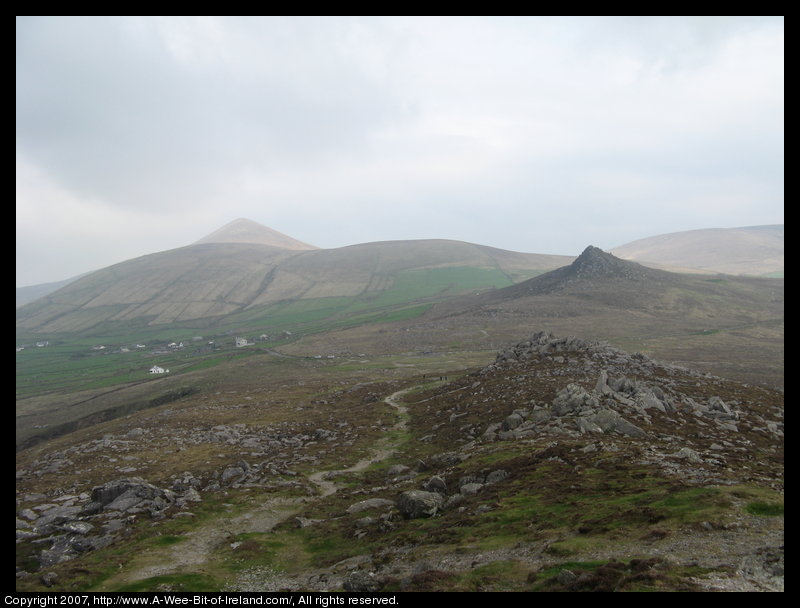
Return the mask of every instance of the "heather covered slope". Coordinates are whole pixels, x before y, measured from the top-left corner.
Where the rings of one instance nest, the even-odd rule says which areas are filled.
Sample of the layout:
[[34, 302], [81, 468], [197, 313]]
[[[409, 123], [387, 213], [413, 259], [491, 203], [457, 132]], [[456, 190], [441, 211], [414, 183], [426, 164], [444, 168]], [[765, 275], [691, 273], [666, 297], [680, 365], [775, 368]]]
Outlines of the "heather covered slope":
[[467, 371], [367, 380], [367, 372], [324, 361], [307, 370], [288, 361], [274, 378], [258, 371], [265, 363], [252, 360], [220, 391], [200, 394], [25, 450], [17, 455], [17, 590], [124, 591], [615, 591], [771, 591], [783, 589], [783, 393], [733, 382], [622, 351], [602, 342], [541, 332], [503, 348], [489, 365]]

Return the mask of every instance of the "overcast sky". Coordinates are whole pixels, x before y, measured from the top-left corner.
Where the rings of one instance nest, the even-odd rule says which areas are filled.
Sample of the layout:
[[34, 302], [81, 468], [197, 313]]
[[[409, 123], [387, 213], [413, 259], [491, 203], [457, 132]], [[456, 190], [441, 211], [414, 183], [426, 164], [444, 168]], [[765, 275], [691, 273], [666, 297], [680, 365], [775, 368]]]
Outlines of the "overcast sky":
[[578, 255], [589, 243], [607, 249], [647, 236], [692, 229], [783, 223], [784, 19], [754, 17], [456, 18], [17, 17], [16, 24], [16, 220], [17, 286], [60, 280], [141, 255], [187, 245], [240, 216], [251, 219], [308, 243], [327, 248], [378, 240], [448, 238], [527, 252]]

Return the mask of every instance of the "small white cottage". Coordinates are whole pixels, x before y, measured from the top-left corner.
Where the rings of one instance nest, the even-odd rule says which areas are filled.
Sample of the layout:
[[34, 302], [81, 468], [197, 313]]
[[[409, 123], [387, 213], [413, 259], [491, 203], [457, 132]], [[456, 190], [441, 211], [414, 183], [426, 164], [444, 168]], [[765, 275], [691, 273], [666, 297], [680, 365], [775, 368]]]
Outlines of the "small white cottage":
[[170, 371], [158, 366], [154, 365], [154, 366], [150, 368], [149, 373], [154, 374], [158, 374], [167, 373]]

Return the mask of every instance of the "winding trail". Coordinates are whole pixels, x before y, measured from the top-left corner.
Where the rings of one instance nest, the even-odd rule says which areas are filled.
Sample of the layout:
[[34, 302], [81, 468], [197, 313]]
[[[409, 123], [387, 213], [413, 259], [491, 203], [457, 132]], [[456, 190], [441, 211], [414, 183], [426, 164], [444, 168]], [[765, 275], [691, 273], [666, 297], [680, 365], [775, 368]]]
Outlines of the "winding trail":
[[335, 470], [319, 471], [310, 474], [307, 479], [318, 488], [319, 494], [314, 497], [283, 498], [279, 497], [268, 498], [258, 506], [229, 519], [225, 518], [224, 514], [188, 533], [183, 541], [175, 545], [156, 548], [140, 555], [120, 573], [104, 581], [102, 590], [111, 590], [139, 581], [154, 577], [188, 572], [202, 573], [213, 552], [237, 535], [250, 532], [266, 532], [295, 515], [311, 503], [325, 498], [337, 492], [340, 486], [331, 479], [343, 474], [363, 471], [371, 465], [382, 461], [394, 454], [400, 443], [393, 435], [398, 431], [406, 430], [408, 423], [407, 407], [399, 401], [402, 396], [417, 387], [413, 386], [396, 392], [385, 398], [383, 402], [395, 409], [399, 419], [389, 430], [387, 435], [377, 441], [367, 456], [349, 467]]
[[[338, 491], [338, 486], [329, 479], [342, 474], [362, 471], [372, 464], [380, 462], [391, 456], [399, 446], [388, 436], [379, 440], [371, 450], [369, 455], [348, 468], [329, 471], [320, 471], [312, 474], [307, 478], [320, 489], [320, 496], [324, 498]], [[397, 400], [415, 387], [411, 387], [396, 392], [384, 399], [384, 403], [396, 409], [400, 418], [391, 428], [390, 432], [406, 430], [408, 421], [407, 408]]]

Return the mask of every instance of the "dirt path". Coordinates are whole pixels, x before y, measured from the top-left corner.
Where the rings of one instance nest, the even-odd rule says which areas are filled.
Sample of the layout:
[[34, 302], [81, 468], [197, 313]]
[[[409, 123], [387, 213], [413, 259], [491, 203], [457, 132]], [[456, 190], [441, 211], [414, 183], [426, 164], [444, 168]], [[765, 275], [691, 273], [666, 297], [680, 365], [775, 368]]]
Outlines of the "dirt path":
[[[149, 578], [189, 571], [194, 572], [202, 571], [216, 549], [237, 535], [249, 532], [266, 532], [295, 515], [310, 504], [308, 498], [280, 498], [268, 498], [257, 507], [229, 519], [222, 515], [187, 534], [185, 540], [173, 546], [155, 549], [137, 558], [116, 576], [107, 579], [103, 585], [105, 590], [111, 589]], [[377, 441], [367, 456], [349, 467], [336, 470], [313, 472], [307, 479], [318, 488], [320, 493], [310, 501], [323, 499], [337, 492], [339, 487], [332, 479], [339, 475], [361, 471], [391, 456], [399, 446], [392, 434], [406, 429], [408, 420], [406, 407], [399, 401], [403, 395], [415, 387], [411, 387], [396, 392], [384, 399], [385, 403], [397, 411], [399, 419], [390, 429], [386, 436]]]

